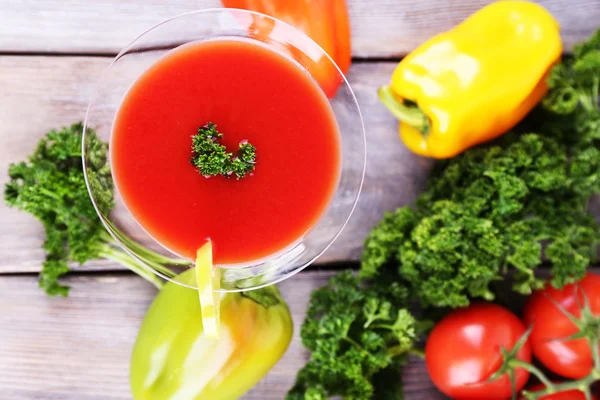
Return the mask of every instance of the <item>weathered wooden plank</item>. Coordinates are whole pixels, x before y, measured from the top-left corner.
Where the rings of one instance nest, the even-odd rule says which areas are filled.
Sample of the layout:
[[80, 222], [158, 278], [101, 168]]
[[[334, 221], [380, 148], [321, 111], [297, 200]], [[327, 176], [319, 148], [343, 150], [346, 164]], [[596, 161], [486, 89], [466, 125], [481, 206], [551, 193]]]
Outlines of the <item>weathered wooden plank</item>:
[[[130, 352], [144, 314], [156, 291], [153, 287], [138, 277], [127, 274], [91, 274], [70, 277], [68, 281], [73, 288], [68, 298], [48, 298], [40, 291], [33, 276], [0, 276], [0, 388], [3, 399], [20, 400], [42, 399], [47, 400], [106, 400], [129, 399], [128, 373]], [[305, 313], [310, 292], [323, 285], [331, 272], [312, 272], [300, 274], [280, 285], [282, 293], [290, 305], [295, 325], [294, 339], [285, 356], [265, 378], [243, 398], [249, 400], [281, 400], [294, 381], [297, 370], [307, 361], [308, 354], [302, 347], [299, 336], [299, 328]], [[412, 400], [430, 400], [443, 399], [432, 387], [422, 362], [414, 360], [404, 371], [406, 398]]]
[[[160, 21], [188, 11], [220, 6], [219, 0], [200, 0], [181, 2], [158, 0], [150, 2], [143, 0], [72, 0], [68, 1], [58, 0], [1, 0], [0, 5], [0, 52], [42, 52], [115, 53], [144, 31]], [[447, 30], [492, 0], [368, 0], [348, 0], [352, 26], [353, 52], [355, 57], [397, 57], [408, 52], [434, 34]], [[586, 37], [597, 27], [600, 19], [600, 0], [537, 0], [553, 13], [561, 24], [563, 37], [567, 48]]]
[[[0, 60], [0, 165], [0, 186], [7, 181], [7, 165], [25, 158], [33, 149], [37, 140], [48, 130], [83, 119], [88, 101], [101, 74], [111, 61], [106, 57], [54, 57], [2, 56]], [[369, 230], [381, 217], [384, 211], [410, 203], [421, 190], [428, 172], [429, 162], [409, 152], [397, 137], [397, 125], [394, 119], [377, 100], [376, 88], [387, 81], [394, 67], [394, 62], [385, 63], [355, 63], [351, 69], [349, 77], [362, 109], [367, 130], [368, 152], [367, 174], [360, 202], [351, 221], [334, 245], [319, 261], [324, 262], [355, 260], [359, 258], [363, 240]], [[29, 215], [7, 207], [2, 203], [0, 207], [0, 273], [38, 271], [44, 255], [40, 247], [43, 241], [42, 227]], [[104, 268], [107, 264], [95, 262], [84, 268], [93, 269]]]

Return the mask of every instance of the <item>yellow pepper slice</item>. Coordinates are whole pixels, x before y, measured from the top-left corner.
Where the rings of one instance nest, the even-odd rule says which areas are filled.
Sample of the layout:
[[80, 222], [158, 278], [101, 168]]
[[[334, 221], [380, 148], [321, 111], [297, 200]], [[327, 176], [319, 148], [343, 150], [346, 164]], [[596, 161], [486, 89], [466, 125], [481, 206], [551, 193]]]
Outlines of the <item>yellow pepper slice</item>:
[[212, 247], [211, 241], [207, 241], [197, 252], [195, 270], [196, 282], [198, 289], [203, 326], [205, 335], [209, 338], [219, 339], [220, 310], [220, 293], [215, 291], [219, 289], [220, 283], [219, 269], [213, 268]]

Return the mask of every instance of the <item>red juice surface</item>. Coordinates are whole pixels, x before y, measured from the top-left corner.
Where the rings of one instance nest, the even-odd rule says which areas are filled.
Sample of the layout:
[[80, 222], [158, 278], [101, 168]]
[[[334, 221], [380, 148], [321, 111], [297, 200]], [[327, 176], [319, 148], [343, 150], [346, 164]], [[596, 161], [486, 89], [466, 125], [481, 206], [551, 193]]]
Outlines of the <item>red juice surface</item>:
[[[262, 45], [239, 39], [217, 39], [184, 45], [168, 53], [151, 66], [134, 84], [125, 96], [114, 123], [111, 144], [113, 176], [129, 210], [144, 229], [166, 247], [183, 256], [193, 259], [198, 248], [209, 238], [213, 241], [215, 264], [242, 263], [267, 256], [293, 243], [315, 224], [327, 208], [337, 185], [340, 166], [339, 133], [333, 112], [327, 99], [312, 78], [292, 60]], [[206, 122], [213, 122], [224, 136], [221, 143], [234, 153], [240, 141], [246, 139], [257, 148], [254, 175], [238, 180], [218, 176], [204, 179], [190, 162], [192, 137]]]

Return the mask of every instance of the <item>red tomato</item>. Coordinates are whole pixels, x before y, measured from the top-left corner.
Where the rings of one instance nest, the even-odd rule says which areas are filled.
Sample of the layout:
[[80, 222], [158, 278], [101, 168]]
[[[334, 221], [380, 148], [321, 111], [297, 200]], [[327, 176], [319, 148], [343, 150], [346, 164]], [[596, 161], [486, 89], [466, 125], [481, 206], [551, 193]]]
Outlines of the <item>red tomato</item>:
[[[468, 308], [453, 311], [435, 326], [428, 339], [425, 350], [427, 370], [434, 384], [440, 391], [453, 398], [482, 400], [505, 399], [511, 398], [511, 386], [507, 374], [492, 382], [484, 383], [502, 364], [501, 347], [510, 350], [526, 331], [522, 322], [513, 314], [504, 308], [490, 303], [471, 304]], [[520, 368], [516, 370], [516, 389], [521, 390], [527, 382], [530, 373]], [[518, 359], [531, 362], [531, 348], [527, 341], [517, 354]]]
[[[578, 390], [570, 390], [567, 391], [541, 397], [540, 400], [586, 400], [584, 393]], [[528, 391], [533, 392], [546, 388], [543, 384], [539, 384], [527, 389]], [[593, 394], [591, 400], [598, 400]], [[526, 400], [526, 397], [521, 397], [520, 400]]]
[[592, 359], [591, 350], [586, 339], [568, 340], [560, 340], [570, 336], [577, 332], [577, 328], [557, 307], [550, 299], [550, 297], [576, 317], [580, 316], [584, 293], [588, 299], [593, 313], [600, 316], [600, 276], [592, 274], [587, 274], [584, 279], [575, 284], [567, 285], [561, 291], [548, 285], [544, 289], [533, 294], [527, 301], [524, 314], [524, 321], [527, 326], [534, 326], [530, 338], [534, 355], [550, 370], [562, 376], [574, 379], [581, 379], [590, 372], [592, 367]]

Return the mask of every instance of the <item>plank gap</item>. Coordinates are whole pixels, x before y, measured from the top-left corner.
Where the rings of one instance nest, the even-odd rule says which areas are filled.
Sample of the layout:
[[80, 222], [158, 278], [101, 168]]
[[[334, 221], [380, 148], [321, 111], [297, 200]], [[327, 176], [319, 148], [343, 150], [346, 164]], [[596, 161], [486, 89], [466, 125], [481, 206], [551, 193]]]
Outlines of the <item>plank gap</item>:
[[7, 56], [18, 56], [41, 57], [82, 57], [105, 58], [113, 58], [118, 54], [111, 52], [56, 52], [34, 51], [20, 51], [2, 50], [0, 53], [0, 57]]
[[[357, 272], [360, 268], [360, 264], [355, 261], [349, 261], [347, 262], [341, 261], [319, 264], [315, 264], [310, 266], [299, 272], [300, 274], [317, 273], [334, 273], [349, 269]], [[107, 274], [125, 276], [136, 275], [133, 271], [126, 269], [119, 264], [115, 264], [115, 267], [105, 267], [102, 269], [79, 269], [80, 266], [73, 268], [65, 277], [83, 276], [87, 276], [91, 277], [95, 276], [99, 276]], [[16, 277], [14, 278], [36, 276], [40, 273], [37, 271], [16, 271], [2, 272], [0, 269], [0, 277]]]
[[[0, 50], [0, 58], [5, 56], [9, 57], [13, 56], [26, 57], [80, 57], [107, 58], [112, 58], [116, 57], [118, 53], [110, 52], [62, 52], [48, 51], [50, 52], [42, 51], [22, 51]], [[392, 62], [396, 63], [402, 60], [405, 55], [400, 56], [388, 57], [352, 57], [352, 63], [357, 63], [361, 64], [370, 63]], [[144, 49], [144, 51], [149, 51], [162, 50], [165, 48], [160, 48], [155, 48]]]

